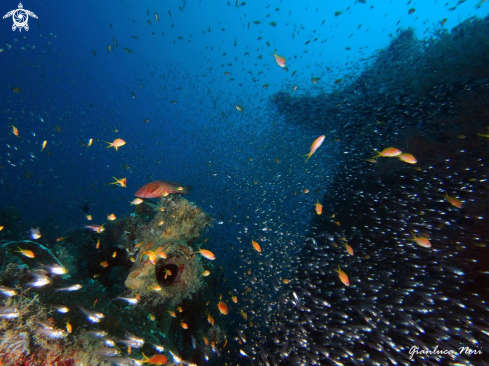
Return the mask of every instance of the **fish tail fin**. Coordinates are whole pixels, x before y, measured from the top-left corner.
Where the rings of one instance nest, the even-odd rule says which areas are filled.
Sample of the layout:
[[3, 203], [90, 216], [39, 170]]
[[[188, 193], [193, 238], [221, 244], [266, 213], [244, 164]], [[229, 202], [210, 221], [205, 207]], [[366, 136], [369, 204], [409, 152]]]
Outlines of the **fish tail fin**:
[[111, 142], [104, 141], [110, 146], [105, 147], [108, 148], [109, 148], [113, 145], [112, 144]]
[[307, 161], [312, 155], [312, 153], [309, 153], [302, 156], [307, 156], [307, 159], [304, 161]]
[[184, 194], [188, 195], [189, 193], [192, 189], [190, 185], [183, 187], [183, 189], [181, 191], [182, 194]]
[[147, 363], [149, 360], [149, 358], [142, 352], [143, 359], [142, 363]]
[[376, 151], [376, 155], [371, 158], [371, 159], [375, 159], [379, 157], [381, 157], [381, 153], [375, 150]]

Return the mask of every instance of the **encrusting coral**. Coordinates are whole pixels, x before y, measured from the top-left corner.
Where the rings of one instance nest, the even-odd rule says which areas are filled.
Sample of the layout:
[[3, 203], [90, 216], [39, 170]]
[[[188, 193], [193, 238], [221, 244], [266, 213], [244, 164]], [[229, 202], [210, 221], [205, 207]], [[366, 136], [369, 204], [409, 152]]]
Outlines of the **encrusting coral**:
[[[106, 223], [101, 231], [77, 230], [57, 239], [55, 243], [46, 240], [43, 245], [30, 239], [0, 243], [5, 249], [5, 255], [0, 260], [0, 285], [5, 296], [10, 296], [0, 304], [0, 365], [106, 365], [110, 362], [119, 362], [115, 356], [120, 353], [117, 348], [106, 349], [103, 339], [87, 335], [100, 330], [117, 341], [131, 333], [136, 334], [149, 342], [164, 343], [166, 349], [182, 350], [184, 337], [182, 321], [196, 326], [202, 319], [196, 315], [204, 302], [201, 290], [206, 284], [202, 276], [206, 259], [199, 254], [197, 248], [199, 237], [214, 221], [198, 207], [184, 198], [177, 196], [161, 197], [157, 202], [145, 201], [135, 207], [135, 212], [126, 217]], [[94, 307], [106, 317], [92, 329], [93, 320], [85, 315]], [[217, 327], [208, 337], [222, 342], [221, 333]], [[128, 356], [141, 360], [139, 355], [127, 348]], [[176, 308], [181, 313], [182, 319], [174, 319]], [[151, 351], [151, 345], [144, 345], [146, 354]], [[66, 308], [66, 312], [57, 310], [61, 304]], [[49, 268], [55, 268], [60, 273], [51, 273]], [[47, 282], [37, 284], [36, 279]]]
[[[79, 332], [73, 336], [58, 327], [52, 315], [40, 301], [37, 295], [29, 297], [22, 295], [15, 299], [10, 297], [1, 309], [10, 309], [13, 314], [11, 318], [1, 320], [0, 325], [0, 365], [55, 365], [59, 366], [78, 365], [108, 365], [108, 363], [100, 361], [93, 353], [103, 346], [103, 341], [92, 338]], [[57, 337], [46, 335], [42, 331], [46, 329], [57, 333]]]
[[155, 303], [160, 304], [165, 303], [172, 307], [199, 290], [204, 284], [201, 278], [201, 274], [204, 270], [201, 259], [196, 256], [194, 249], [190, 246], [201, 234], [203, 229], [210, 225], [212, 221], [202, 210], [185, 199], [180, 197], [173, 197], [167, 198], [163, 197], [158, 205], [152, 205], [156, 213], [146, 227], [139, 231], [135, 242], [139, 249], [134, 265], [125, 282], [126, 287], [144, 297], [148, 297]]

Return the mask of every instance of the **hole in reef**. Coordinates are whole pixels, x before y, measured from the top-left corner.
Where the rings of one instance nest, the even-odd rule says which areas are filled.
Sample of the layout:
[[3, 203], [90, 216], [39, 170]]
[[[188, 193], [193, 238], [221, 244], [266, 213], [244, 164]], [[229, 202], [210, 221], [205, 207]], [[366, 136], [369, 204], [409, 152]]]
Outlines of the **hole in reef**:
[[161, 286], [169, 286], [175, 283], [180, 278], [181, 272], [178, 265], [168, 261], [164, 259], [160, 259], [156, 264], [155, 272], [157, 281]]

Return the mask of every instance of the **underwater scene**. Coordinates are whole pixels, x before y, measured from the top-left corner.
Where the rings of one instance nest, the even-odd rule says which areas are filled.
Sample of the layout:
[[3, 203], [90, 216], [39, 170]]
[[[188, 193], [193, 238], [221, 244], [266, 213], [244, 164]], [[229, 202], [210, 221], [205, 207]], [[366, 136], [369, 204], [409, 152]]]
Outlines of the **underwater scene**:
[[5, 0], [0, 3], [0, 307], [0, 365], [106, 366], [111, 365], [489, 365], [489, 3], [484, 0], [391, 0], [298, 1], [186, 0], [31, 1], [19, 3]]

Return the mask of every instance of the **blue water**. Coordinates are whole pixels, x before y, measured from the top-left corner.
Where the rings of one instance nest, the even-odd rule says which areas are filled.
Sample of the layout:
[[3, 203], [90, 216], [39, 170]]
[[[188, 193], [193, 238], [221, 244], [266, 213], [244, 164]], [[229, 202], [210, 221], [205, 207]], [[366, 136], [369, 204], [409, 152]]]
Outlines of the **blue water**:
[[[102, 224], [112, 212], [119, 218], [132, 213], [130, 202], [138, 188], [152, 180], [173, 180], [194, 188], [190, 199], [219, 221], [211, 231], [208, 247], [216, 253], [218, 265], [224, 265], [226, 259], [240, 261], [245, 225], [254, 237], [263, 236], [263, 245], [279, 256], [285, 250], [278, 247], [287, 241], [292, 246], [286, 251], [293, 257], [303, 240], [314, 214], [314, 202], [323, 199], [333, 181], [342, 154], [341, 145], [329, 138], [306, 164], [303, 158], [316, 138], [331, 131], [286, 124], [273, 105], [273, 95], [280, 91], [290, 92], [297, 85], [296, 95], [318, 95], [331, 92], [359, 74], [375, 55], [403, 30], [413, 28], [417, 39], [425, 38], [446, 17], [445, 29], [450, 29], [471, 16], [485, 17], [489, 12], [487, 3], [476, 9], [477, 1], [423, 1], [413, 2], [377, 1], [332, 3], [320, 1], [304, 3], [293, 1], [247, 2], [205, 1], [127, 1], [23, 2], [24, 8], [34, 12], [39, 19], [29, 18], [29, 31], [12, 31], [11, 17], [0, 21], [0, 165], [0, 206], [14, 205], [21, 210], [25, 231], [18, 234], [27, 237], [29, 226], [49, 230], [51, 242], [71, 229], [94, 223]], [[116, 152], [104, 143], [121, 137], [127, 143]], [[288, 71], [278, 66], [271, 55], [275, 51], [285, 57]], [[0, 12], [4, 14], [18, 6], [17, 2], [2, 2]], [[127, 178], [127, 188], [111, 185], [112, 177]], [[87, 203], [94, 221], [88, 222], [81, 207]], [[221, 252], [220, 243], [231, 243], [238, 250]], [[18, 127], [20, 139], [13, 134], [11, 125]], [[311, 82], [311, 77], [321, 77], [317, 85]], [[94, 140], [92, 147], [82, 146], [90, 140]], [[242, 105], [245, 112], [238, 112], [236, 105]], [[47, 140], [46, 148], [41, 152], [42, 142]]]
[[[23, 5], [38, 16], [38, 20], [31, 18], [29, 31], [11, 32], [12, 18], [0, 22], [1, 72], [2, 168], [3, 204], [16, 204], [31, 225], [40, 225], [47, 215], [54, 215], [62, 231], [85, 222], [80, 208], [86, 201], [92, 210], [94, 221], [101, 221], [108, 213], [125, 214], [132, 195], [148, 178], [176, 180], [194, 187], [194, 201], [208, 210], [212, 204], [217, 215], [230, 206], [231, 195], [226, 197], [225, 191], [243, 192], [243, 184], [252, 181], [258, 164], [261, 169], [273, 164], [273, 159], [295, 159], [307, 152], [312, 141], [326, 131], [306, 131], [283, 125], [269, 101], [277, 91], [289, 91], [296, 84], [298, 94], [316, 94], [333, 90], [335, 79], [352, 77], [360, 71], [366, 59], [387, 45], [398, 29], [413, 28], [420, 39], [445, 17], [447, 29], [470, 16], [488, 14], [485, 5], [477, 10], [467, 1], [450, 13], [448, 5], [433, 1], [400, 6], [390, 2], [349, 3], [341, 6], [319, 3], [298, 5], [293, 2], [248, 3], [237, 6], [220, 2], [187, 2], [182, 12], [183, 1], [169, 4], [116, 1], [108, 4], [94, 3], [72, 4], [42, 2]], [[283, 184], [300, 169], [284, 162], [276, 171], [281, 171]], [[128, 143], [117, 152], [105, 148], [105, 142], [121, 137]], [[287, 59], [288, 73], [276, 65], [271, 54], [276, 50]], [[106, 186], [114, 177], [128, 177], [128, 189]], [[261, 184], [272, 179], [275, 172], [261, 170]], [[19, 128], [21, 142], [11, 132], [10, 124]], [[312, 76], [321, 76], [318, 86], [309, 82]], [[89, 148], [81, 147], [91, 138], [97, 141]], [[249, 206], [260, 207], [263, 203], [258, 198]], [[245, 113], [235, 110], [235, 104], [243, 105]], [[21, 94], [11, 92], [12, 87], [21, 87]], [[40, 153], [43, 140], [48, 140], [46, 149]], [[246, 162], [249, 157], [255, 158], [253, 165]], [[219, 173], [220, 179], [212, 178], [211, 173]], [[323, 146], [323, 159], [329, 147]], [[30, 180], [23, 176], [28, 172], [32, 173]], [[230, 180], [223, 177], [227, 173], [233, 176]], [[407, 15], [412, 6], [417, 11]], [[337, 17], [333, 14], [337, 11], [344, 11]]]

